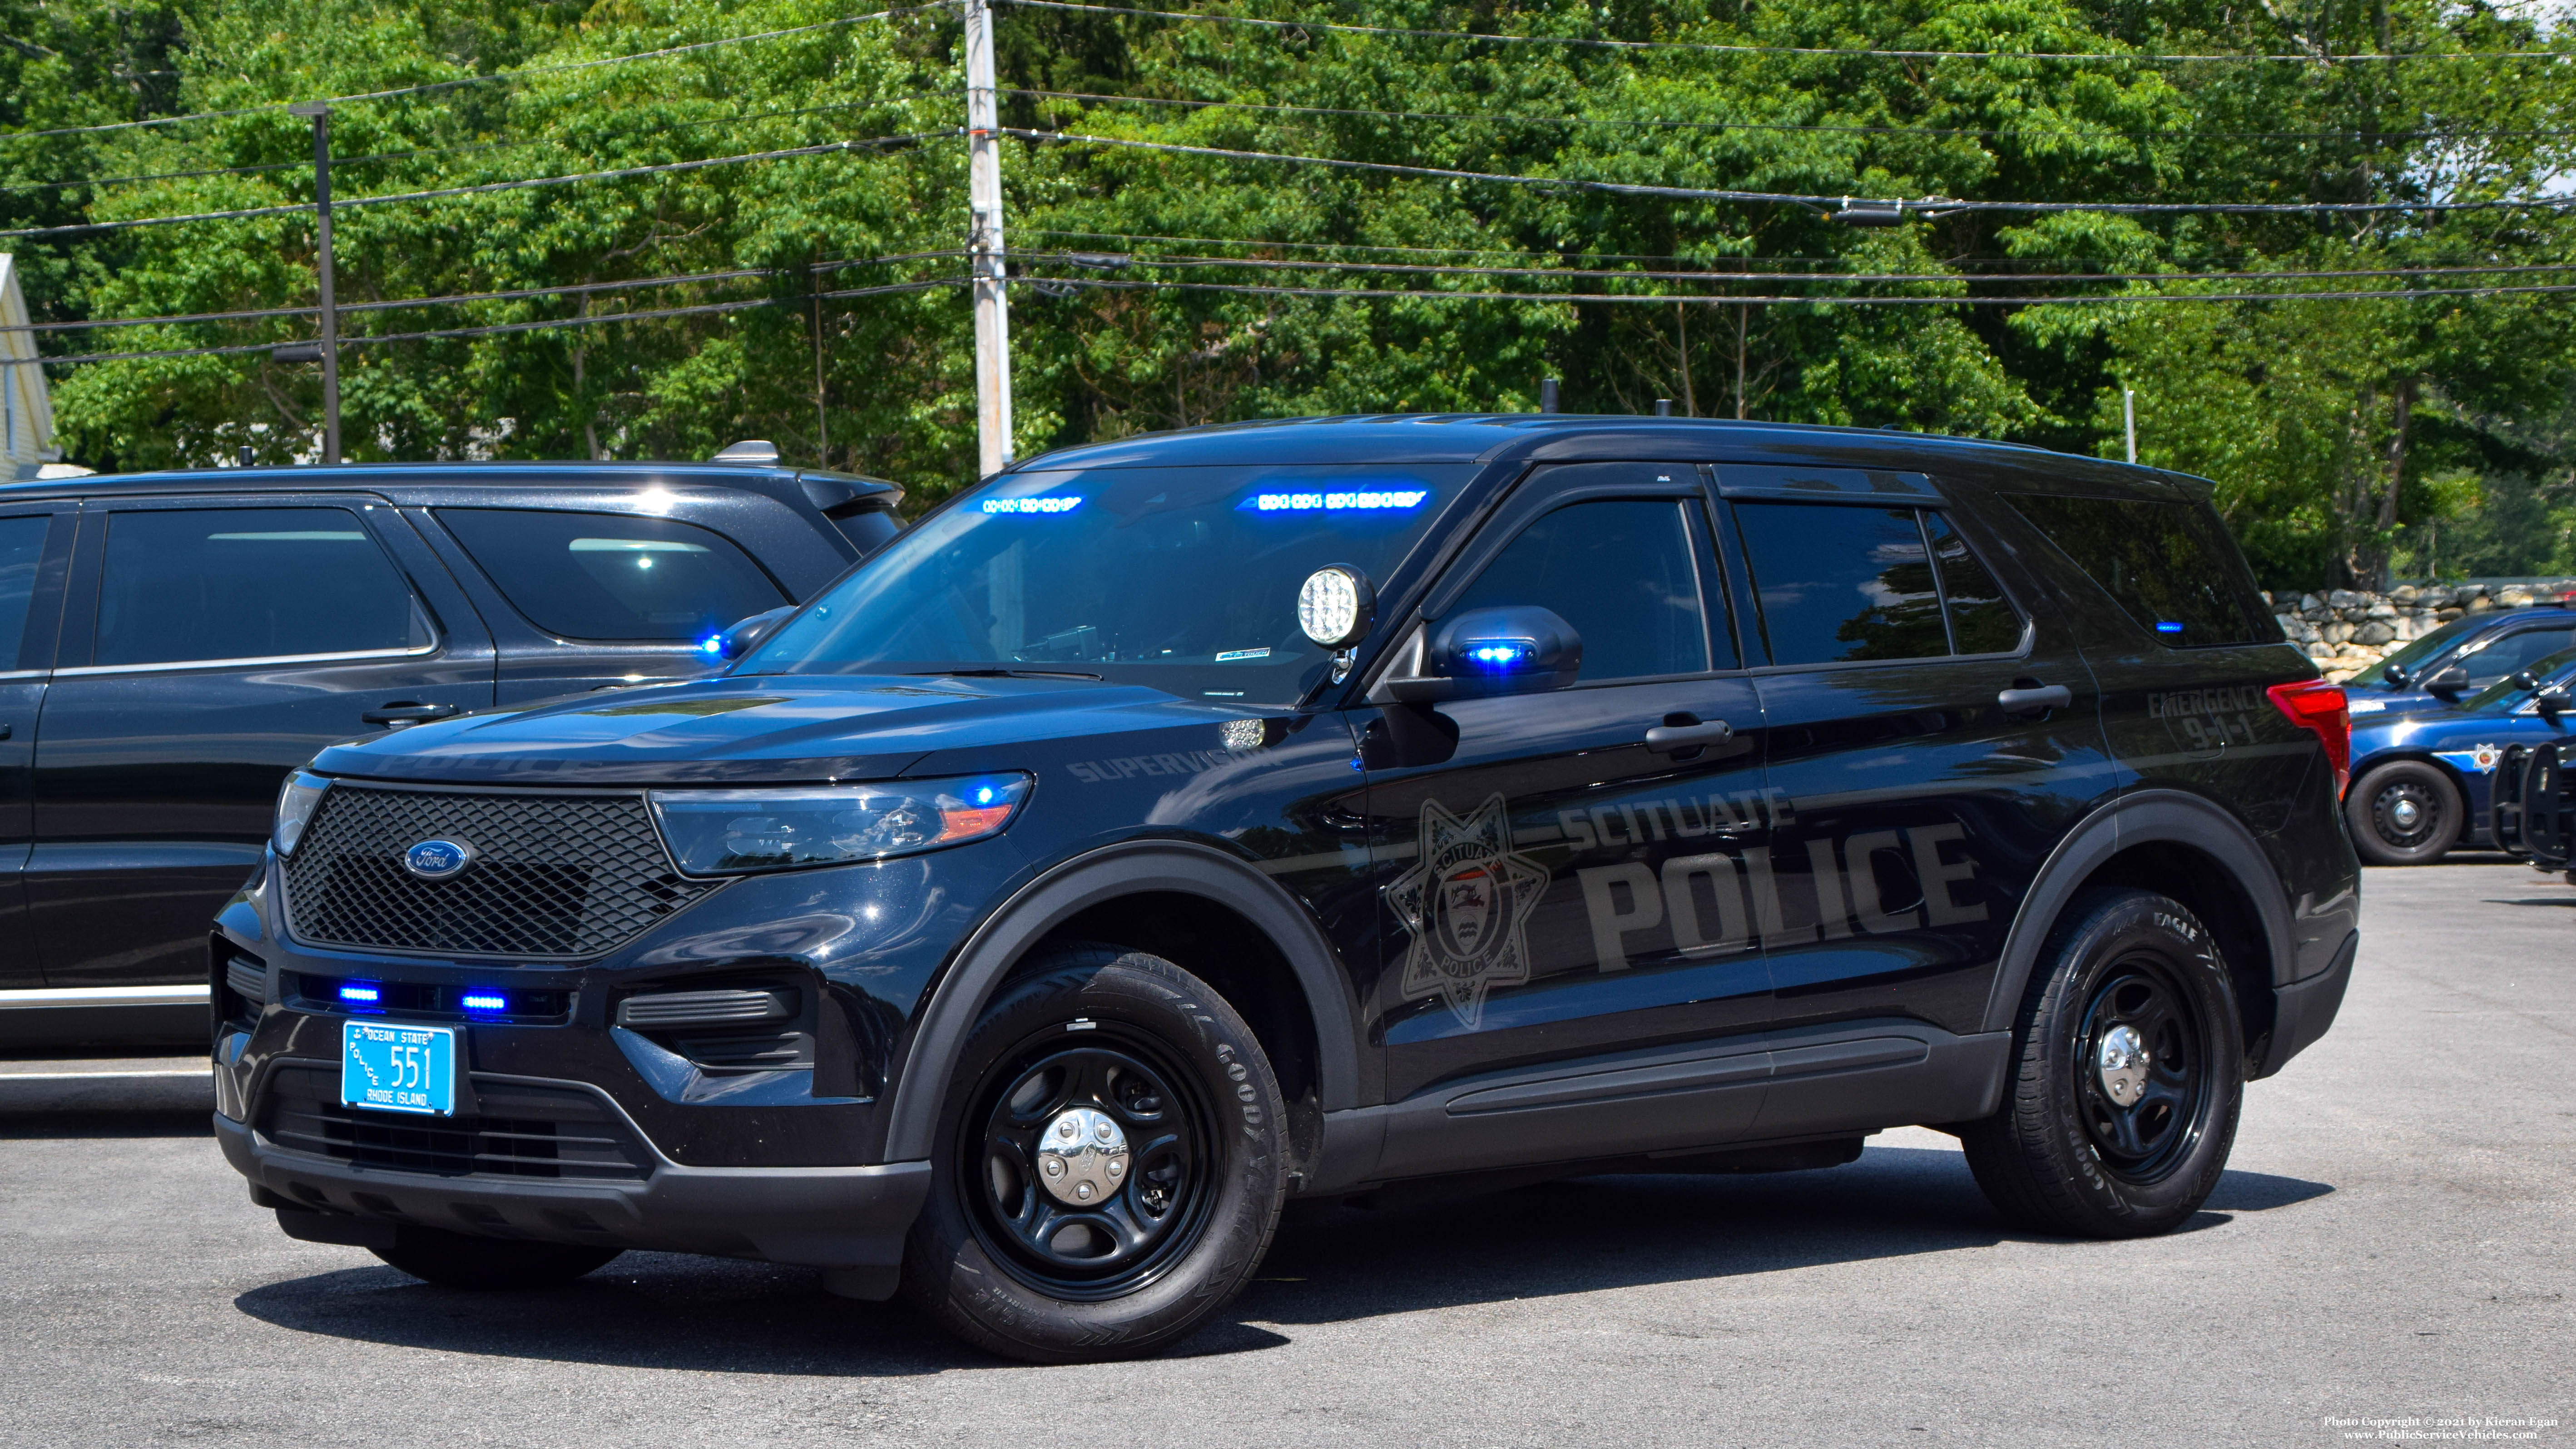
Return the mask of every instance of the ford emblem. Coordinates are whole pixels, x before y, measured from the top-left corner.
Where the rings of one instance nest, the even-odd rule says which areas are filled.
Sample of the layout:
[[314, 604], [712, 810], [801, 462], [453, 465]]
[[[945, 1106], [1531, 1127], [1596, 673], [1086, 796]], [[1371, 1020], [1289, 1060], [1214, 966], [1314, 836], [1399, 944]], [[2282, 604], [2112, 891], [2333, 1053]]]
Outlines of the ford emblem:
[[431, 881], [443, 881], [458, 875], [470, 861], [473, 853], [468, 846], [450, 841], [433, 839], [416, 843], [404, 852], [402, 862], [407, 872], [420, 879]]

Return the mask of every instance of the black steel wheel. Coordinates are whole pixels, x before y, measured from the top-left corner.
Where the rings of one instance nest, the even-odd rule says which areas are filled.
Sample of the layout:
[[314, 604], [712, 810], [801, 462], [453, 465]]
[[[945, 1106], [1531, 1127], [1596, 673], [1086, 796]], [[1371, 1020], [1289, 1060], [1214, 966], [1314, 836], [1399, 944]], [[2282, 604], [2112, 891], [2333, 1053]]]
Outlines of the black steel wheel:
[[2187, 1159], [2210, 1087], [2210, 1065], [2199, 1024], [2166, 960], [2142, 951], [2122, 960], [2094, 995], [2078, 1026], [2079, 1040], [2069, 1058], [2083, 1126], [2104, 1171], [2128, 1183], [2147, 1184], [2159, 1181], [2178, 1163]]
[[2366, 863], [2378, 865], [2415, 865], [2436, 862], [2460, 840], [2466, 814], [2458, 786], [2442, 768], [2420, 760], [2400, 760], [2375, 767], [2354, 784], [2346, 796], [2346, 816], [2357, 852]]
[[[1125, 1027], [1095, 1025], [1077, 1037], [1057, 1029], [1042, 1031], [988, 1074], [980, 1149], [958, 1155], [961, 1194], [974, 1202], [977, 1231], [1005, 1269], [1057, 1299], [1096, 1300], [1131, 1291], [1187, 1251], [1205, 1227], [1210, 1194], [1206, 1171], [1216, 1155], [1210, 1106], [1186, 1073], [1168, 1064], [1154, 1041]], [[1096, 1160], [1097, 1174], [1085, 1174], [1080, 1164], [1084, 1153]]]
[[1959, 1129], [1969, 1166], [1985, 1195], [2008, 1219], [2041, 1232], [2100, 1238], [2150, 1235], [2172, 1229], [2198, 1211], [2225, 1169], [2241, 1104], [2244, 1067], [2242, 1029], [2227, 966], [2206, 926], [2176, 900], [2150, 891], [2116, 888], [2085, 891], [2069, 902], [2032, 972], [2014, 1033], [2015, 1053], [2004, 1099], [1993, 1115]]
[[1182, 1339], [1223, 1309], [1256, 1267], [1276, 1225], [1286, 1188], [1284, 1108], [1267, 1057], [1244, 1019], [1212, 988], [1167, 960], [1107, 946], [1061, 951], [997, 992], [962, 1045], [943, 1107], [928, 1198], [907, 1239], [901, 1286], [910, 1301], [966, 1339], [1005, 1357], [1052, 1363], [1144, 1356]]

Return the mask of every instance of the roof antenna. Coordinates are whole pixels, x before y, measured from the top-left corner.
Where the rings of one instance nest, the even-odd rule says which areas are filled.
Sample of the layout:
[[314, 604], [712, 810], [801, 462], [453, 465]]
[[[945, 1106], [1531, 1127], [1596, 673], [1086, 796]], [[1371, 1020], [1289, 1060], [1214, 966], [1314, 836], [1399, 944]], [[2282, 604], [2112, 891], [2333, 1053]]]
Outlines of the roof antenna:
[[1543, 379], [1540, 386], [1539, 410], [1542, 414], [1559, 412], [1559, 380], [1554, 378]]
[[243, 444], [238, 447], [237, 458], [238, 466], [245, 468], [253, 466], [254, 462], [254, 452], [251, 445]]
[[1659, 398], [1655, 403], [1655, 417], [1672, 417], [1672, 400]]

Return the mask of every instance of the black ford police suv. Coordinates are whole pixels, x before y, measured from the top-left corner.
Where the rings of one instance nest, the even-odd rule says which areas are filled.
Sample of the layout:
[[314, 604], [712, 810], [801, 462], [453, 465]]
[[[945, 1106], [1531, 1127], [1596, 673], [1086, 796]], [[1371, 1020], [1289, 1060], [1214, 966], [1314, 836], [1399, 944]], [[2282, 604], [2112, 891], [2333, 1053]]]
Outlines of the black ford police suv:
[[1899, 1123], [1953, 1131], [1998, 1209], [2036, 1230], [2097, 1237], [2160, 1233], [2194, 1213], [2220, 1175], [2247, 1081], [2275, 1072], [2332, 1021], [2357, 947], [2357, 866], [2335, 811], [2347, 750], [2343, 696], [2283, 641], [2197, 481], [2010, 446], [1821, 428], [1553, 416], [1357, 417], [1210, 428], [1042, 456], [952, 501], [799, 611], [719, 678], [431, 724], [323, 752], [284, 789], [266, 872], [222, 911], [212, 943], [220, 1141], [290, 1235], [359, 1246], [442, 1284], [523, 1286], [577, 1277], [633, 1246], [813, 1264], [839, 1294], [908, 1297], [977, 1344], [1036, 1361], [1149, 1353], [1206, 1321], [1256, 1268], [1286, 1197], [1347, 1197], [1406, 1179], [1831, 1167]]

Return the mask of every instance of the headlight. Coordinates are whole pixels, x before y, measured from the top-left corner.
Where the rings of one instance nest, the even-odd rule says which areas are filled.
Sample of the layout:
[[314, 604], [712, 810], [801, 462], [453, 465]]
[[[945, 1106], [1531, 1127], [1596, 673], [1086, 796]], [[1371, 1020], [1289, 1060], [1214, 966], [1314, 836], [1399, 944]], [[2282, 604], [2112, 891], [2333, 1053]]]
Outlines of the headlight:
[[272, 842], [279, 857], [291, 856], [305, 827], [316, 811], [330, 782], [324, 778], [298, 771], [288, 776], [278, 800]]
[[681, 871], [691, 875], [731, 874], [867, 861], [985, 838], [1002, 832], [1030, 790], [1031, 777], [1020, 773], [985, 776], [788, 789], [655, 791], [649, 798], [664, 839]]

